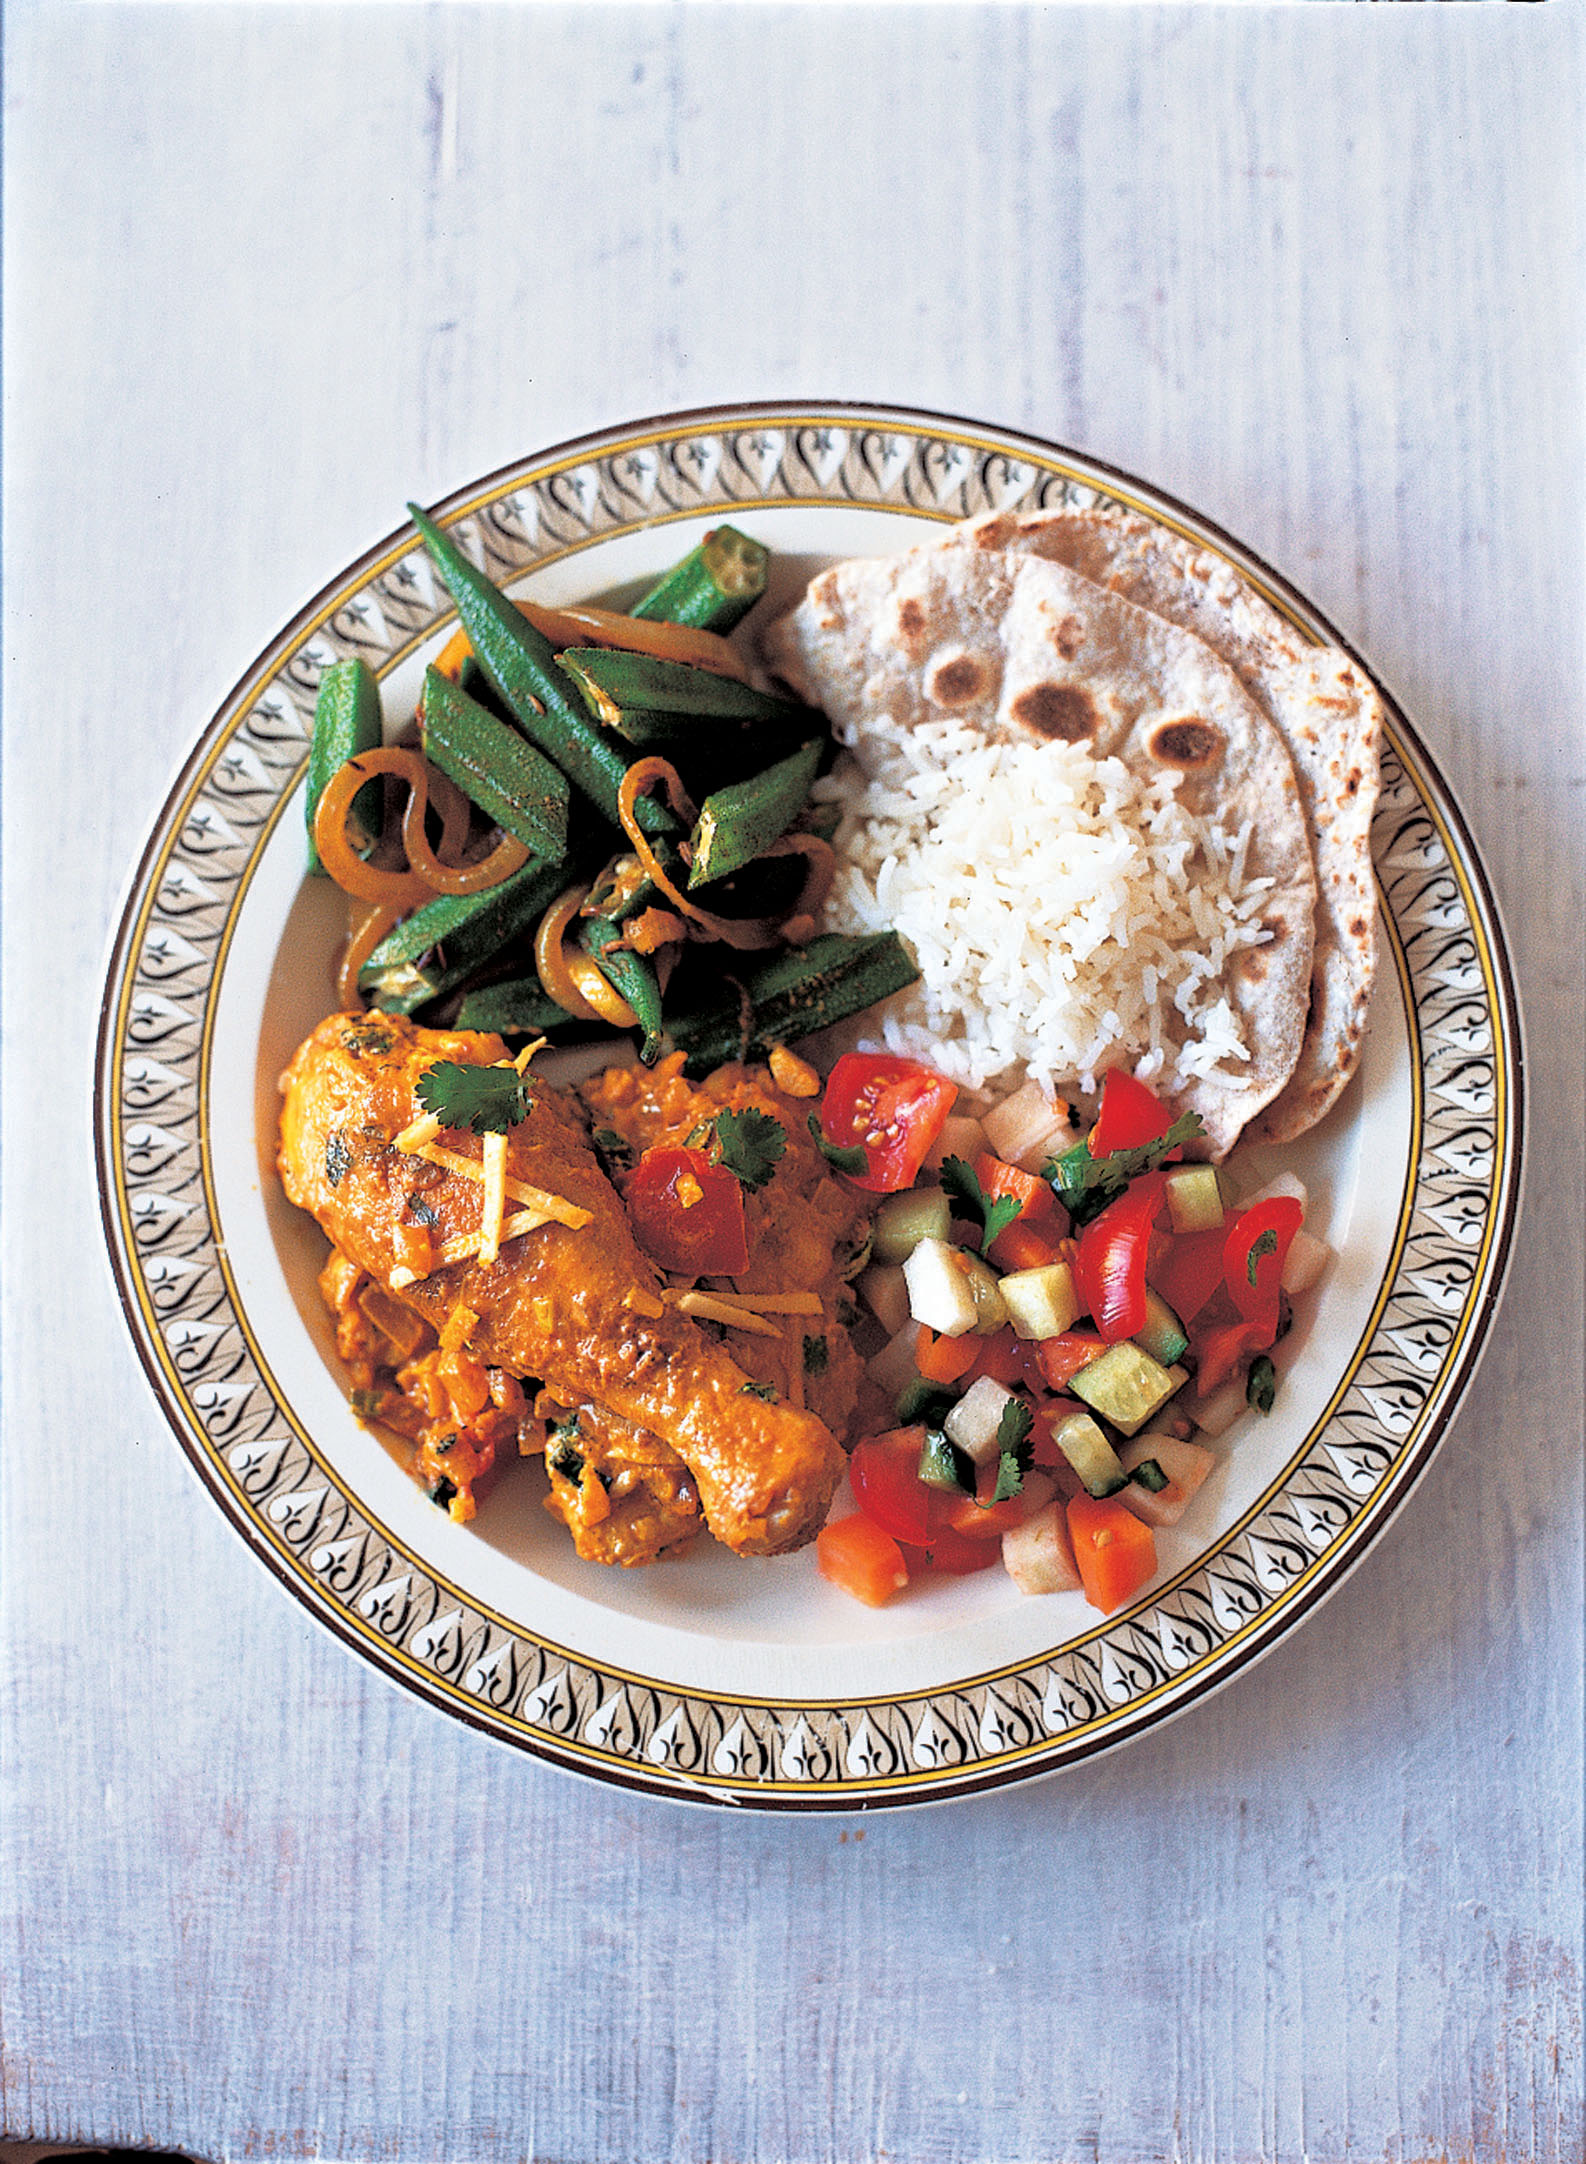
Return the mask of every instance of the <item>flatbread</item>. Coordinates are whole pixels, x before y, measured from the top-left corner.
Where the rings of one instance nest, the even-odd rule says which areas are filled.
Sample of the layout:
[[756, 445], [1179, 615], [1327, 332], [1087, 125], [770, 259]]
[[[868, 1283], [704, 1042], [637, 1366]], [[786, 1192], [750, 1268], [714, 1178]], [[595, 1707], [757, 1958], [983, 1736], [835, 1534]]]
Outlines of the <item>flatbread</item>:
[[1321, 1119], [1343, 1090], [1360, 1061], [1376, 964], [1376, 899], [1369, 832], [1378, 791], [1382, 705], [1361, 667], [1339, 649], [1312, 647], [1222, 560], [1134, 514], [1099, 508], [987, 515], [949, 530], [940, 545], [997, 553], [1028, 552], [1058, 563], [1197, 636], [1225, 660], [1282, 736], [1292, 759], [1311, 837], [1319, 890], [1308, 1022], [1295, 1069], [1285, 1088], [1251, 1125], [1249, 1140], [1289, 1142]]
[[1277, 730], [1225, 661], [1189, 632], [1039, 555], [963, 546], [843, 563], [816, 578], [797, 608], [766, 634], [767, 660], [802, 696], [827, 710], [839, 735], [852, 741], [870, 715], [914, 725], [954, 717], [987, 735], [1084, 742], [1097, 758], [1116, 757], [1135, 774], [1154, 775], [1167, 764], [1181, 773], [1179, 802], [1228, 829], [1250, 826], [1246, 875], [1273, 882], [1260, 916], [1269, 940], [1234, 957], [1223, 989], [1239, 1019], [1250, 1058], [1234, 1072], [1226, 1065], [1171, 1093], [1175, 1107], [1201, 1113], [1211, 1156], [1223, 1156], [1247, 1123], [1285, 1087], [1300, 1051], [1308, 1002], [1317, 892], [1305, 815], [1291, 759]]

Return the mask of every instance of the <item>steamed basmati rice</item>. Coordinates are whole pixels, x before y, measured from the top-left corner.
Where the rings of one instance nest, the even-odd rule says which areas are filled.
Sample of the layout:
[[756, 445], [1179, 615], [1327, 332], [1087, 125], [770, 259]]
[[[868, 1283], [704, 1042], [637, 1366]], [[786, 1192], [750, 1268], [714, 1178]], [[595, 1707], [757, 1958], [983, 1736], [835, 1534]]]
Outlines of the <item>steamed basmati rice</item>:
[[924, 1058], [963, 1086], [1001, 1088], [1027, 1073], [1044, 1085], [1092, 1093], [1104, 1069], [1121, 1064], [1167, 1090], [1249, 1059], [1240, 1023], [1221, 987], [1233, 956], [1271, 937], [1259, 920], [1271, 880], [1244, 878], [1250, 822], [1232, 832], [1189, 813], [1177, 800], [1179, 776], [1166, 767], [1143, 779], [1115, 758], [1097, 759], [1080, 744], [990, 741], [964, 723], [943, 720], [911, 727], [874, 717], [816, 793], [841, 805], [838, 876], [826, 910], [826, 928], [857, 933], [895, 927], [913, 950], [922, 980], [865, 1018], [867, 1038], [905, 1056]]

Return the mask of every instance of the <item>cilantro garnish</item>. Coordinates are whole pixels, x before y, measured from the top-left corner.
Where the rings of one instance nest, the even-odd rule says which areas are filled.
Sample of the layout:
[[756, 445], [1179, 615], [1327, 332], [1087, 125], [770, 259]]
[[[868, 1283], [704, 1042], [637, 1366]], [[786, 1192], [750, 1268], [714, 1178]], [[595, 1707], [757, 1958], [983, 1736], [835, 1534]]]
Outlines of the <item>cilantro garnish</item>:
[[1029, 1442], [1033, 1426], [1033, 1415], [1030, 1408], [1018, 1398], [1010, 1397], [1003, 1409], [996, 1436], [998, 1452], [998, 1476], [991, 1500], [992, 1507], [1019, 1494], [1030, 1462]]
[[437, 1227], [439, 1220], [436, 1212], [417, 1190], [409, 1193], [406, 1199], [405, 1208], [416, 1222], [430, 1229]]
[[527, 1079], [511, 1067], [477, 1067], [446, 1060], [430, 1068], [419, 1078], [416, 1093], [419, 1104], [449, 1128], [470, 1130], [477, 1134], [504, 1134], [527, 1117], [535, 1100]]
[[714, 1158], [737, 1178], [744, 1188], [754, 1192], [768, 1183], [786, 1150], [787, 1136], [780, 1122], [771, 1115], [752, 1108], [740, 1112], [727, 1111], [717, 1115], [713, 1123], [715, 1138]]
[[812, 1111], [808, 1116], [808, 1128], [820, 1152], [836, 1170], [850, 1174], [857, 1174], [866, 1170], [868, 1160], [864, 1148], [857, 1146], [844, 1146], [831, 1142], [825, 1134], [818, 1114]]
[[750, 1381], [741, 1385], [740, 1394], [746, 1394], [768, 1403], [775, 1403], [777, 1396], [775, 1385], [767, 1381]]
[[342, 1129], [336, 1129], [331, 1132], [327, 1140], [325, 1155], [325, 1177], [332, 1189], [338, 1188], [353, 1164], [353, 1154]]
[[992, 1198], [986, 1195], [980, 1180], [968, 1162], [956, 1156], [947, 1156], [941, 1166], [941, 1184], [948, 1193], [958, 1197], [980, 1214], [984, 1226], [979, 1252], [985, 1255], [999, 1234], [1020, 1215], [1023, 1205], [1017, 1196], [1005, 1195]]
[[1098, 1159], [1092, 1157], [1087, 1142], [1081, 1142], [1044, 1166], [1042, 1176], [1053, 1185], [1077, 1227], [1095, 1216], [1137, 1176], [1157, 1168], [1171, 1151], [1203, 1134], [1205, 1126], [1199, 1114], [1189, 1110], [1175, 1120], [1164, 1135], [1138, 1147], [1116, 1150]]
[[825, 1335], [803, 1336], [802, 1345], [803, 1368], [808, 1375], [820, 1375], [827, 1371], [829, 1363], [829, 1349]]
[[1246, 1383], [1246, 1401], [1253, 1408], [1265, 1414], [1271, 1411], [1275, 1398], [1277, 1377], [1274, 1364], [1265, 1354], [1252, 1361]]
[[1254, 1289], [1258, 1283], [1258, 1263], [1263, 1256], [1277, 1253], [1277, 1235], [1273, 1228], [1269, 1227], [1260, 1233], [1252, 1243], [1247, 1256], [1247, 1276], [1249, 1285]]

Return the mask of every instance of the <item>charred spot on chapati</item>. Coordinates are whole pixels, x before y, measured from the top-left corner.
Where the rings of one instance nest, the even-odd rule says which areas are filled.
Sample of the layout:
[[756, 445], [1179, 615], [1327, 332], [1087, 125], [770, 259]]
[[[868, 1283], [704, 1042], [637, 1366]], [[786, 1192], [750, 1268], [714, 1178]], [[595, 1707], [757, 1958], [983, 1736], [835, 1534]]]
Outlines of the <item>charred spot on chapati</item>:
[[1026, 686], [1010, 701], [1009, 718], [1017, 725], [1032, 734], [1048, 740], [1075, 743], [1083, 741], [1095, 732], [1097, 716], [1093, 696], [1083, 688], [1046, 682]]
[[990, 661], [959, 648], [951, 648], [942, 652], [928, 667], [925, 678], [926, 697], [936, 706], [947, 709], [963, 708], [992, 695], [995, 689], [997, 673]]
[[1220, 761], [1224, 746], [1222, 731], [1197, 715], [1175, 717], [1158, 725], [1148, 739], [1149, 754], [1159, 762], [1186, 772], [1207, 772]]

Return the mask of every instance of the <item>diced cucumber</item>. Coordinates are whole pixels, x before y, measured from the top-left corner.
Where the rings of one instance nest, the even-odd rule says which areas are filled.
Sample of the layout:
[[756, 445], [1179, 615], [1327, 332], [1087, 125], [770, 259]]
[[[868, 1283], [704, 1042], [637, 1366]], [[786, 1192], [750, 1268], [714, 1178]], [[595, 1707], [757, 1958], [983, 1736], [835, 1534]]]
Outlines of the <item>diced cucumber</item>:
[[1071, 1378], [1068, 1387], [1124, 1435], [1133, 1436], [1188, 1378], [1183, 1369], [1164, 1366], [1134, 1342], [1127, 1340], [1111, 1346]]
[[960, 1252], [942, 1238], [927, 1236], [917, 1243], [903, 1265], [913, 1320], [949, 1337], [959, 1337], [977, 1328], [979, 1309], [960, 1261]]
[[876, 1214], [873, 1229], [873, 1254], [878, 1263], [903, 1264], [923, 1237], [947, 1241], [951, 1223], [951, 1210], [948, 1195], [940, 1188], [911, 1189], [885, 1198]]
[[[1061, 1335], [1071, 1329], [1080, 1312], [1071, 1267], [1063, 1261], [1007, 1274], [1001, 1280], [1002, 1297], [1015, 1333], [1022, 1340], [1035, 1342]], [[1179, 1350], [1183, 1350], [1185, 1341], [1181, 1339]]]
[[1099, 1426], [1088, 1414], [1076, 1413], [1059, 1422], [1053, 1431], [1053, 1440], [1067, 1459], [1088, 1493], [1096, 1497], [1104, 1497], [1118, 1492], [1128, 1484], [1128, 1475]]
[[1188, 1346], [1188, 1337], [1178, 1316], [1159, 1295], [1148, 1287], [1146, 1291], [1147, 1323], [1134, 1333], [1133, 1342], [1139, 1346], [1163, 1367], [1170, 1367], [1182, 1357]]
[[974, 1468], [966, 1453], [955, 1445], [943, 1430], [934, 1428], [927, 1431], [919, 1460], [918, 1477], [925, 1485], [950, 1493], [974, 1492]]
[[[1130, 1485], [1120, 1493], [1120, 1500], [1145, 1523], [1158, 1527], [1176, 1524], [1216, 1462], [1212, 1453], [1201, 1445], [1165, 1433], [1147, 1432], [1124, 1444], [1117, 1457], [1130, 1478]], [[1164, 1484], [1155, 1490], [1140, 1482], [1137, 1474], [1153, 1462], [1164, 1477]]]
[[1028, 1081], [985, 1115], [984, 1130], [990, 1149], [1000, 1158], [1029, 1172], [1038, 1172], [1047, 1158], [1074, 1140], [1068, 1126], [1068, 1107], [1052, 1097], [1036, 1082]]
[[1214, 1166], [1197, 1164], [1175, 1167], [1166, 1173], [1165, 1194], [1174, 1232], [1184, 1234], [1213, 1230], [1221, 1227], [1225, 1220], [1225, 1210], [1219, 1173]]
[[909, 1297], [904, 1274], [900, 1266], [875, 1264], [864, 1270], [857, 1281], [859, 1294], [890, 1336], [894, 1335], [910, 1321]]
[[994, 1460], [999, 1454], [998, 1436], [1007, 1407], [1018, 1402], [1008, 1390], [989, 1376], [980, 1376], [947, 1415], [943, 1423], [945, 1435], [970, 1457], [977, 1466]]
[[889, 1342], [867, 1362], [867, 1376], [887, 1398], [894, 1398], [912, 1382], [918, 1380], [915, 1358], [917, 1339], [917, 1326], [911, 1321], [895, 1334]]
[[922, 1422], [932, 1428], [939, 1428], [941, 1420], [957, 1401], [952, 1392], [915, 1375], [903, 1387], [897, 1396], [895, 1406], [898, 1426], [911, 1426]]
[[1082, 1590], [1082, 1583], [1073, 1555], [1064, 1505], [1054, 1500], [1022, 1524], [1003, 1532], [1002, 1555], [1005, 1567], [1021, 1593], [1035, 1595]]

